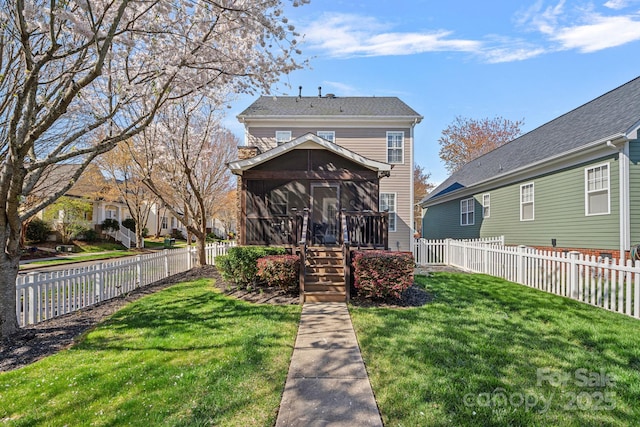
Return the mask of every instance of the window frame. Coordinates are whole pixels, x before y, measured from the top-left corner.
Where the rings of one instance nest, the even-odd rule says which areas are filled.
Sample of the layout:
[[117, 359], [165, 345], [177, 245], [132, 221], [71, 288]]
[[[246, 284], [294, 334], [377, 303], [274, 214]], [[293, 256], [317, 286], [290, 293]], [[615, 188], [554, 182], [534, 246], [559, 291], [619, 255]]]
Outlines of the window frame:
[[[330, 142], [335, 144], [335, 131], [319, 130], [321, 131], [317, 131], [317, 136], [329, 141]], [[325, 136], [320, 135], [322, 134], [329, 136], [327, 135], [330, 135], [330, 139]]]
[[[388, 229], [389, 232], [397, 232], [397, 192], [380, 192], [379, 203], [379, 208], [380, 212], [388, 211], [389, 216]], [[383, 209], [382, 202], [383, 204], [383, 196], [391, 196], [393, 200], [393, 210], [388, 208], [389, 203], [387, 201], [387, 209]]]
[[[386, 153], [387, 163], [392, 164], [404, 164], [404, 147], [405, 131], [386, 131]], [[392, 161], [390, 154], [391, 150], [400, 151], [400, 161]], [[390, 146], [390, 143], [394, 143], [398, 140], [390, 139], [394, 136], [400, 136], [400, 146]]]
[[[520, 186], [520, 192], [519, 196], [520, 202], [520, 222], [532, 221], [536, 220], [535, 219], [535, 186], [533, 181], [528, 183], [522, 184]], [[523, 211], [525, 204], [531, 204], [532, 209], [531, 210], [531, 218], [524, 218]], [[523, 201], [523, 190], [529, 187], [531, 188], [531, 201]]]
[[482, 217], [485, 218], [490, 218], [490, 210], [491, 204], [490, 197], [490, 193], [486, 193], [482, 195]]
[[[280, 131], [275, 131], [275, 134], [276, 146], [279, 146], [292, 140], [292, 133], [291, 131], [279, 130]], [[283, 135], [288, 135], [288, 137], [283, 137]]]
[[[590, 216], [611, 215], [611, 193], [610, 166], [610, 162], [604, 163], [584, 168], [585, 186], [585, 216]], [[607, 186], [606, 189], [589, 190], [589, 171], [605, 168], [606, 166], [606, 182]], [[589, 196], [594, 193], [601, 193], [606, 191], [607, 198], [607, 208], [606, 212], [590, 213]]]
[[[471, 226], [475, 225], [475, 198], [473, 197], [460, 200], [460, 226]], [[469, 211], [469, 204], [471, 208]], [[468, 219], [471, 218], [471, 221]], [[464, 220], [466, 217], [466, 221]]]

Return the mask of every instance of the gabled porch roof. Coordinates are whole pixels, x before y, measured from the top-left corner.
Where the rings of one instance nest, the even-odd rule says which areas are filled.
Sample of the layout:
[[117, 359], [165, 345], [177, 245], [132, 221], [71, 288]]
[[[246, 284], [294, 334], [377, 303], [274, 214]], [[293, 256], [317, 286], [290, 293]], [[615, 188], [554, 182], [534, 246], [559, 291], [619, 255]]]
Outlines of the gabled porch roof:
[[236, 175], [242, 175], [244, 171], [248, 170], [256, 166], [296, 149], [324, 149], [373, 171], [378, 172], [378, 177], [389, 176], [392, 166], [390, 164], [366, 158], [356, 153], [313, 134], [308, 133], [256, 156], [248, 159], [233, 161], [228, 164], [229, 169]]

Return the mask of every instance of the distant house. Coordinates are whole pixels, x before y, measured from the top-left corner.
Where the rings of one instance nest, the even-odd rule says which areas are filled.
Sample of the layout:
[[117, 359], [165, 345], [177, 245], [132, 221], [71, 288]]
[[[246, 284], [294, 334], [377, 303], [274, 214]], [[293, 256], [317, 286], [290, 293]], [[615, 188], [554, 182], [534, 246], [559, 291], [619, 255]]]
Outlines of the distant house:
[[504, 235], [506, 244], [579, 251], [589, 254], [618, 257], [640, 241], [640, 141], [638, 133], [640, 126], [640, 81], [639, 77], [470, 162], [449, 177], [420, 202], [423, 209], [423, 238], [472, 238]]

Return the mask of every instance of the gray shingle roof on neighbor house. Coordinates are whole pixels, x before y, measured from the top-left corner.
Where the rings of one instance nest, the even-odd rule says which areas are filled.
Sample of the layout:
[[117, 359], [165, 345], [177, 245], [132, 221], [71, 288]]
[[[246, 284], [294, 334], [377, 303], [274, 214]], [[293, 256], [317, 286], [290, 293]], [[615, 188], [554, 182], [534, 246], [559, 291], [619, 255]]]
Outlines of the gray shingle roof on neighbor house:
[[305, 96], [301, 97], [283, 96], [261, 96], [240, 114], [238, 118], [270, 118], [334, 116], [338, 117], [406, 118], [420, 121], [423, 117], [397, 97], [344, 97], [334, 96], [312, 97]]
[[440, 196], [459, 188], [470, 187], [499, 175], [503, 175], [579, 148], [588, 144], [620, 134], [626, 134], [640, 123], [640, 76], [633, 80], [537, 128], [482, 156], [470, 162], [454, 173], [430, 193], [422, 202], [434, 201]]

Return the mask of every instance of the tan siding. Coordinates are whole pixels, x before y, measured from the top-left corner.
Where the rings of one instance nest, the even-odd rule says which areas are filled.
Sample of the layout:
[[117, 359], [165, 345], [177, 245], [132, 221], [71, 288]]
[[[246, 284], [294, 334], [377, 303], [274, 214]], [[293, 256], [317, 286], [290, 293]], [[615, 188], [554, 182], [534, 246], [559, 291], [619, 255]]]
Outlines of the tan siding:
[[380, 192], [389, 193], [396, 193], [396, 231], [389, 234], [389, 246], [394, 250], [410, 251], [412, 235], [411, 212], [411, 181], [412, 177], [411, 156], [412, 151], [411, 142], [412, 131], [410, 127], [371, 128], [367, 127], [335, 128], [323, 125], [316, 127], [289, 127], [285, 126], [271, 127], [249, 127], [247, 144], [257, 146], [263, 152], [275, 146], [275, 131], [291, 131], [293, 139], [308, 133], [317, 134], [318, 131], [335, 131], [335, 143], [349, 150], [376, 161], [387, 162], [387, 155], [386, 136], [388, 131], [404, 131], [404, 164], [394, 164], [390, 176], [380, 179]]

